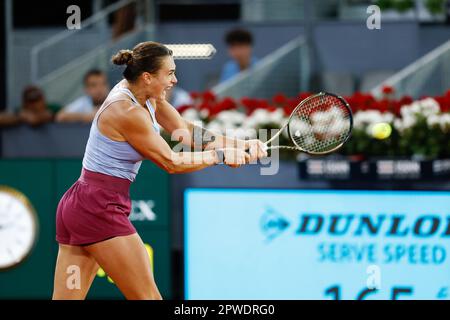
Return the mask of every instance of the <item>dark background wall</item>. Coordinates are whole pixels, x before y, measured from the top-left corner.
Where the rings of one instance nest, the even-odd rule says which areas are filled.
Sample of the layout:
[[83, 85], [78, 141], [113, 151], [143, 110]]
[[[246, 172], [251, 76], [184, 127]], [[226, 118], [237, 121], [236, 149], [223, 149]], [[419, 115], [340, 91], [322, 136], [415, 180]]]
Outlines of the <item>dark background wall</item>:
[[177, 67], [177, 74], [180, 87], [190, 90], [200, 90], [212, 82], [210, 81], [219, 76], [222, 66], [228, 59], [227, 50], [224, 40], [225, 33], [230, 29], [237, 26], [243, 26], [253, 33], [255, 46], [254, 47], [254, 53], [258, 58], [262, 58], [304, 32], [303, 26], [299, 25], [255, 24], [238, 24], [231, 22], [190, 23], [188, 24], [174, 23], [163, 23], [157, 27], [157, 40], [166, 43], [212, 43], [218, 51], [212, 60], [180, 60], [176, 61]]
[[[0, 24], [0, 112], [6, 108], [6, 81], [7, 77], [6, 70], [6, 63], [5, 59], [6, 55], [6, 15], [5, 17], [6, 9], [6, 2], [2, 1], [0, 4], [0, 17], [2, 18], [2, 22]], [[1, 142], [0, 145], [1, 148]]]
[[[319, 22], [314, 24], [311, 32], [314, 46], [315, 72], [344, 72], [359, 76], [365, 72], [381, 70], [400, 70], [444, 42], [450, 39], [450, 27], [443, 25], [432, 25], [426, 26], [420, 25], [416, 22], [383, 22], [381, 30], [368, 30], [365, 21], [354, 21], [352, 22]], [[260, 24], [252, 23], [238, 23], [227, 21], [228, 22], [193, 23], [162, 23], [157, 26], [157, 40], [166, 43], [212, 43], [218, 51], [215, 57], [211, 60], [177, 60], [177, 74], [180, 87], [193, 91], [201, 90], [206, 86], [211, 85], [220, 72], [223, 65], [228, 59], [226, 47], [223, 39], [226, 32], [231, 28], [237, 26], [245, 27], [253, 33], [255, 42], [254, 52], [257, 57], [261, 58], [279, 48], [290, 40], [301, 35], [305, 35], [305, 26], [298, 23], [285, 24], [269, 23]]]
[[15, 28], [31, 28], [36, 27], [40, 28], [44, 27], [65, 26], [67, 17], [65, 14], [67, 9], [71, 5], [77, 5], [80, 7], [83, 21], [92, 14], [92, 0], [62, 0], [47, 2], [38, 1], [34, 2], [25, 0], [14, 0], [13, 13], [13, 23]]

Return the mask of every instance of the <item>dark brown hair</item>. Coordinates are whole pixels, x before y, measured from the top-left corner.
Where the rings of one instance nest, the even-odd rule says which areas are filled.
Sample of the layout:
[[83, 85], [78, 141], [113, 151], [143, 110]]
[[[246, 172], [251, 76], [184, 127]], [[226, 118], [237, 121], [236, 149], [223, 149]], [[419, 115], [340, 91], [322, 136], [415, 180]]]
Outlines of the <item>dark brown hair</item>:
[[124, 70], [123, 75], [128, 81], [133, 82], [144, 72], [155, 73], [160, 69], [162, 59], [167, 56], [172, 56], [172, 51], [162, 44], [155, 42], [149, 41], [138, 44], [131, 50], [120, 50], [117, 54], [112, 57], [112, 62], [117, 65], [127, 65], [126, 69]]
[[23, 104], [36, 102], [41, 100], [45, 98], [43, 91], [38, 87], [33, 85], [30, 85], [25, 88], [24, 89], [22, 93], [22, 100]]
[[233, 29], [228, 32], [227, 33], [225, 37], [225, 41], [228, 46], [231, 46], [239, 44], [243, 44], [252, 45], [253, 43], [253, 38], [252, 34], [248, 31], [244, 29], [240, 28], [236, 28], [234, 29]]
[[105, 72], [99, 69], [91, 69], [84, 75], [83, 80], [84, 84], [86, 85], [90, 77], [95, 76], [106, 76]]

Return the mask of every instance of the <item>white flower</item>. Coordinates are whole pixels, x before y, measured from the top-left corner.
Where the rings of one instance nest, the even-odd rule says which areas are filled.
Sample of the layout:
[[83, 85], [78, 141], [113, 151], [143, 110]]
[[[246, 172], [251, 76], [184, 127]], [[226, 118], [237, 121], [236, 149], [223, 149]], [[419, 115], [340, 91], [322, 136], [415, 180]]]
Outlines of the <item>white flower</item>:
[[416, 117], [420, 115], [427, 117], [431, 115], [439, 114], [440, 110], [440, 106], [436, 100], [432, 98], [427, 98], [419, 101], [416, 101], [409, 105], [402, 106], [400, 110], [401, 115], [403, 118], [415, 116]]
[[430, 115], [427, 119], [427, 123], [428, 127], [433, 128], [431, 127], [439, 126], [440, 124], [440, 117], [436, 115]]
[[198, 111], [192, 108], [190, 108], [186, 110], [182, 113], [182, 116], [185, 120], [193, 122], [194, 121], [200, 121], [200, 119]]
[[416, 124], [416, 122], [417, 118], [415, 116], [409, 115], [403, 118], [403, 128], [406, 129], [410, 128]]
[[350, 123], [346, 121], [341, 120], [339, 121], [334, 121], [330, 126], [328, 129], [328, 131], [329, 135], [334, 136], [338, 136], [342, 134], [344, 132], [348, 131], [350, 126]]
[[[369, 135], [372, 135], [373, 126], [378, 123], [393, 123], [395, 118], [394, 114], [388, 112], [382, 113], [377, 110], [368, 110], [366, 111], [360, 111], [355, 114], [354, 119], [354, 126], [356, 129], [363, 130]], [[336, 126], [336, 132], [342, 132], [341, 124], [340, 126], [339, 122]], [[401, 126], [403, 127], [403, 123]], [[400, 125], [399, 123], [396, 124]]]
[[221, 134], [225, 131], [223, 125], [218, 121], [212, 121], [206, 125], [206, 129], [207, 129], [217, 134]]
[[366, 111], [360, 111], [355, 114], [354, 119], [354, 127], [361, 130], [366, 130], [368, 125], [369, 127], [372, 123], [373, 124], [381, 122], [386, 122], [384, 117], [390, 118], [390, 116], [384, 116], [380, 111], [376, 110], [368, 110]]
[[422, 108], [421, 106], [421, 102], [420, 101], [417, 101], [413, 102], [409, 107], [409, 111], [410, 109], [411, 113], [417, 113], [421, 112]]
[[331, 118], [333, 115], [331, 113], [318, 111], [311, 115], [311, 121], [314, 123], [320, 124], [324, 124], [331, 120]]
[[440, 120], [440, 126], [442, 130], [446, 133], [450, 131], [450, 114], [446, 113], [444, 114], [442, 114], [442, 115], [439, 120]]
[[335, 106], [331, 108], [330, 114], [331, 114], [333, 118], [344, 118], [345, 116], [345, 115], [342, 109]]
[[254, 111], [250, 117], [253, 120], [257, 123], [267, 123], [269, 118], [269, 114], [268, 110], [264, 109], [258, 109]]
[[435, 99], [431, 98], [427, 98], [420, 101], [422, 113], [426, 116], [427, 116], [440, 113], [440, 106], [439, 104]]
[[282, 109], [278, 109], [274, 111], [269, 113], [268, 123], [269, 122], [274, 123], [280, 126], [281, 127], [284, 122], [284, 112]]
[[374, 124], [371, 124], [367, 126], [365, 130], [366, 134], [370, 136], [374, 135], [373, 134], [373, 130]]
[[394, 120], [393, 125], [394, 123], [394, 128], [398, 131], [402, 133], [404, 129], [403, 121], [400, 119], [398, 118]]
[[245, 138], [254, 139], [258, 138], [258, 134], [257, 130], [253, 129], [254, 128], [248, 129], [241, 129], [243, 128], [239, 129], [242, 130], [243, 134], [243, 135]]
[[395, 117], [394, 114], [393, 114], [389, 112], [386, 112], [381, 114], [382, 121], [380, 122], [392, 123]]
[[201, 109], [199, 115], [200, 113], [200, 117], [204, 119], [208, 118], [209, 114], [209, 109], [203, 108], [205, 109]]
[[406, 117], [414, 114], [414, 112], [413, 112], [411, 107], [409, 105], [405, 105], [400, 108], [400, 113], [402, 117]]
[[[311, 132], [312, 129], [308, 123], [302, 120], [298, 119], [292, 119], [289, 125], [289, 129], [291, 133], [297, 136], [305, 135], [306, 134], [310, 132]], [[312, 128], [321, 126], [316, 124], [315, 124]]]
[[252, 139], [256, 138], [256, 131], [251, 129], [236, 128], [234, 129], [227, 129], [226, 132], [226, 136], [231, 138], [244, 139], [248, 138]]
[[245, 120], [244, 125], [245, 128], [256, 128], [264, 125], [268, 123], [269, 121], [269, 113], [267, 110], [263, 109], [257, 109]]
[[236, 125], [238, 125], [242, 124], [245, 120], [246, 116], [241, 112], [234, 110], [232, 111], [223, 111], [218, 114], [216, 118], [218, 120], [223, 122], [224, 123], [232, 123]]

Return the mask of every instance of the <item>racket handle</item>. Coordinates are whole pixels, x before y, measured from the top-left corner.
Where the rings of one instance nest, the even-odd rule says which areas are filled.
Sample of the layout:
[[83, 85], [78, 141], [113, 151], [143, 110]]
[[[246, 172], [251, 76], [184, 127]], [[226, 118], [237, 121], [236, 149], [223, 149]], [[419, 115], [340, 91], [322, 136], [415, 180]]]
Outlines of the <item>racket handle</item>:
[[266, 145], [265, 151], [270, 150], [280, 149], [287, 150], [302, 151], [301, 149], [295, 147], [287, 146], [273, 146], [267, 147]]
[[264, 145], [264, 151], [272, 150], [277, 149], [287, 148], [284, 146], [268, 146], [267, 141]]
[[264, 151], [272, 150], [276, 149], [280, 149], [280, 146], [265, 146]]

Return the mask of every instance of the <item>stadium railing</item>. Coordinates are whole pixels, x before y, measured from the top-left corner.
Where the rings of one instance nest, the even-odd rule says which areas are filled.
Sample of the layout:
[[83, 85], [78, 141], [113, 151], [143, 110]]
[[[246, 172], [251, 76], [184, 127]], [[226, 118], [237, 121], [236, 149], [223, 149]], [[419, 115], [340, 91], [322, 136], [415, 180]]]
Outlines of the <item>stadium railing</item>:
[[[117, 39], [113, 39], [111, 29], [108, 25], [108, 20], [119, 10], [131, 4], [138, 6], [136, 11], [148, 14], [149, 10], [141, 10], [140, 6], [143, 2], [135, 0], [122, 0], [107, 7], [85, 20], [81, 22], [81, 29], [62, 31], [33, 47], [30, 53], [32, 82], [42, 87], [48, 97], [65, 105], [83, 93], [82, 80], [85, 73], [90, 69], [95, 68], [107, 71], [111, 57], [118, 49], [131, 47], [144, 39], [154, 37], [154, 24], [150, 18], [145, 16], [137, 16], [136, 25], [134, 30]], [[97, 45], [93, 47], [83, 48], [82, 43], [90, 33], [95, 37]], [[54, 55], [59, 55], [56, 64]], [[114, 77], [114, 70], [109, 76]]]
[[450, 89], [450, 40], [438, 47], [387, 79], [370, 92], [376, 97], [381, 97], [383, 94], [383, 87], [388, 86], [393, 88], [398, 96], [402, 96], [409, 95], [416, 99], [425, 96], [437, 96], [441, 95]]

